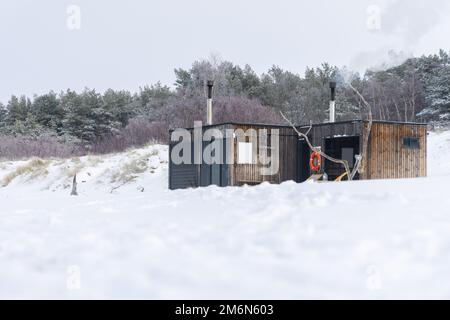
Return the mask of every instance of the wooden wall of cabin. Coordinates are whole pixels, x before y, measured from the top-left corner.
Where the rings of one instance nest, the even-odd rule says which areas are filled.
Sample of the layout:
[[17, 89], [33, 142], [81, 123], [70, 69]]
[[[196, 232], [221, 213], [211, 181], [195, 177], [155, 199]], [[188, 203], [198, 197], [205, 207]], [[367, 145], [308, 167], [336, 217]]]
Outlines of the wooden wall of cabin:
[[[286, 127], [279, 127], [255, 125], [236, 125], [234, 129], [242, 129], [244, 132], [249, 129], [261, 130], [262, 129], [267, 129], [269, 134], [268, 140], [269, 140], [268, 147], [271, 148], [270, 143], [270, 133], [273, 128], [279, 130], [279, 170], [277, 174], [269, 176], [265, 176], [261, 174], [261, 169], [265, 166], [260, 163], [254, 164], [238, 164], [238, 143], [237, 139], [234, 139], [232, 154], [233, 156], [233, 164], [230, 165], [229, 171], [230, 173], [229, 178], [232, 186], [238, 186], [246, 184], [251, 185], [256, 185], [263, 182], [276, 183], [281, 183], [285, 181], [294, 180], [295, 182], [297, 175], [297, 135], [292, 128]], [[246, 142], [250, 142], [250, 139], [246, 137]], [[259, 151], [259, 140], [258, 142], [258, 153]]]
[[[379, 123], [373, 123], [368, 144], [368, 154], [364, 158], [361, 177], [363, 179], [396, 179], [407, 178], [426, 177], [427, 173], [427, 127], [423, 125], [407, 124]], [[410, 137], [419, 139], [419, 149], [405, 147], [403, 139]], [[364, 122], [364, 134], [366, 136], [368, 124]]]

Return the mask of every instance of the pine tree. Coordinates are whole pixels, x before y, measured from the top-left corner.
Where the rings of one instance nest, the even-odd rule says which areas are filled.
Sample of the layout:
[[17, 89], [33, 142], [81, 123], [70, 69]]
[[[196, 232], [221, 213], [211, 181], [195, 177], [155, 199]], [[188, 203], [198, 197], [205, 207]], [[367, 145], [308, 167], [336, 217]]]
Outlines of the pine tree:
[[103, 100], [103, 105], [104, 109], [110, 113], [113, 128], [118, 127], [125, 127], [128, 123], [129, 119], [133, 117], [136, 113], [136, 110], [133, 110], [135, 106], [133, 103], [133, 98], [129, 91], [115, 91], [109, 88], [104, 94], [102, 98]]
[[62, 133], [73, 136], [79, 139], [84, 143], [92, 141], [95, 139], [95, 122], [92, 118], [90, 106], [84, 102], [82, 96], [73, 91], [69, 90], [65, 93], [61, 94], [60, 98], [61, 102], [61, 107], [63, 108], [65, 116], [62, 122]]
[[140, 89], [140, 93], [136, 100], [135, 115], [139, 115], [152, 121], [159, 116], [162, 110], [167, 106], [174, 96], [174, 95], [170, 88], [162, 85], [158, 82], [157, 84], [145, 87]]
[[35, 118], [38, 123], [43, 126], [53, 130], [56, 132], [60, 132], [62, 127], [63, 111], [57, 96], [54, 92], [52, 92], [40, 96], [36, 96], [33, 102], [32, 111]]
[[418, 115], [441, 122], [442, 121], [450, 122], [450, 66], [445, 66], [437, 70], [434, 76], [430, 78], [427, 82], [426, 87], [425, 99], [427, 103], [427, 107]]
[[2, 131], [4, 134], [14, 136], [24, 136], [36, 138], [45, 135], [51, 135], [55, 133], [50, 130], [39, 124], [36, 119], [32, 113], [28, 113], [27, 117], [23, 120], [17, 120], [12, 124], [5, 126]]
[[8, 114], [7, 119], [7, 124], [10, 125], [14, 124], [17, 121], [25, 121], [31, 111], [31, 104], [32, 106], [30, 99], [29, 99], [24, 96], [22, 96], [19, 98], [13, 95], [9, 101], [7, 105], [7, 110]]
[[5, 106], [1, 103], [0, 104], [0, 130], [6, 126], [7, 116], [7, 110]]
[[114, 111], [111, 105], [106, 105], [103, 100], [101, 95], [94, 90], [90, 90], [86, 89], [83, 93], [79, 94], [70, 90], [61, 95], [61, 106], [64, 110], [64, 118], [62, 122], [62, 132], [76, 137], [85, 143], [90, 143], [104, 136], [115, 132], [120, 126], [120, 122], [116, 120]]
[[92, 137], [87, 140], [93, 141], [106, 135], [112, 132], [119, 127], [119, 123], [115, 121], [113, 113], [111, 109], [107, 108], [103, 102], [101, 95], [94, 90], [86, 90], [81, 94], [82, 102], [82, 108], [87, 110], [87, 115], [86, 115], [88, 119], [86, 128], [86, 132]]

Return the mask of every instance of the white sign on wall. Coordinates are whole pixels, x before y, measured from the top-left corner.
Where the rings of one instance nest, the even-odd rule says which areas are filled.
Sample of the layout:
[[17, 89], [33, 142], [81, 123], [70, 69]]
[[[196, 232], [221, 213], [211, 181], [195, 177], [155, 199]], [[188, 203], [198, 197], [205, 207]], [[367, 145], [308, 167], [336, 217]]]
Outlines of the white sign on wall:
[[253, 147], [252, 143], [240, 142], [238, 144], [238, 164], [252, 164], [253, 162]]

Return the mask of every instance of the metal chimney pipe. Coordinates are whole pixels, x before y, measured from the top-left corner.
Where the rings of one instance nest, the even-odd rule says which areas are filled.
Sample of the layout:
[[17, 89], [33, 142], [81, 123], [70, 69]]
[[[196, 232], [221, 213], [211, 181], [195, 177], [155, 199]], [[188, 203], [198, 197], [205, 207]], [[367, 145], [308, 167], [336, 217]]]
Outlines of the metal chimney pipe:
[[335, 100], [336, 84], [337, 86], [336, 82], [332, 81], [330, 83], [331, 95], [329, 113], [329, 121], [330, 123], [334, 123], [335, 121]]
[[208, 90], [207, 107], [207, 125], [212, 125], [213, 123], [213, 118], [212, 99], [212, 95], [213, 91], [214, 81], [210, 80], [208, 80], [207, 83]]

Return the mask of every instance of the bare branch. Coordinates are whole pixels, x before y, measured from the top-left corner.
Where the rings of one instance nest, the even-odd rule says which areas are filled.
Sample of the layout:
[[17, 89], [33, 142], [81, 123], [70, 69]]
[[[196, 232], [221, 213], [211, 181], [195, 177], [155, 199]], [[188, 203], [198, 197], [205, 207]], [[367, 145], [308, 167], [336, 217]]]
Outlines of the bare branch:
[[115, 187], [113, 187], [110, 191], [111, 194], [116, 190], [124, 186], [132, 181], [137, 177], [135, 176], [131, 176], [119, 185]]
[[[328, 155], [323, 152], [322, 151], [320, 147], [314, 147], [311, 143], [307, 135], [304, 134], [300, 132], [286, 116], [280, 111], [281, 116], [286, 120], [298, 135], [299, 137], [304, 138], [307, 143], [307, 144], [312, 151], [318, 153], [323, 157], [328, 160], [335, 163], [342, 164], [344, 167], [347, 174], [349, 180], [353, 179], [352, 178], [348, 163], [348, 161], [339, 159], [336, 159]], [[312, 126], [311, 125], [309, 129], [310, 131]]]
[[350, 83], [349, 82], [349, 87], [354, 91], [361, 100], [368, 110], [369, 120], [368, 118], [369, 121], [367, 129], [367, 133], [365, 134], [365, 138], [363, 142], [363, 147], [361, 151], [361, 155], [358, 157], [355, 165], [351, 174], [351, 179], [353, 179], [357, 172], [359, 172], [363, 157], [368, 155], [368, 141], [371, 133], [372, 123], [373, 123], [372, 110], [371, 106], [366, 100], [362, 94]]

